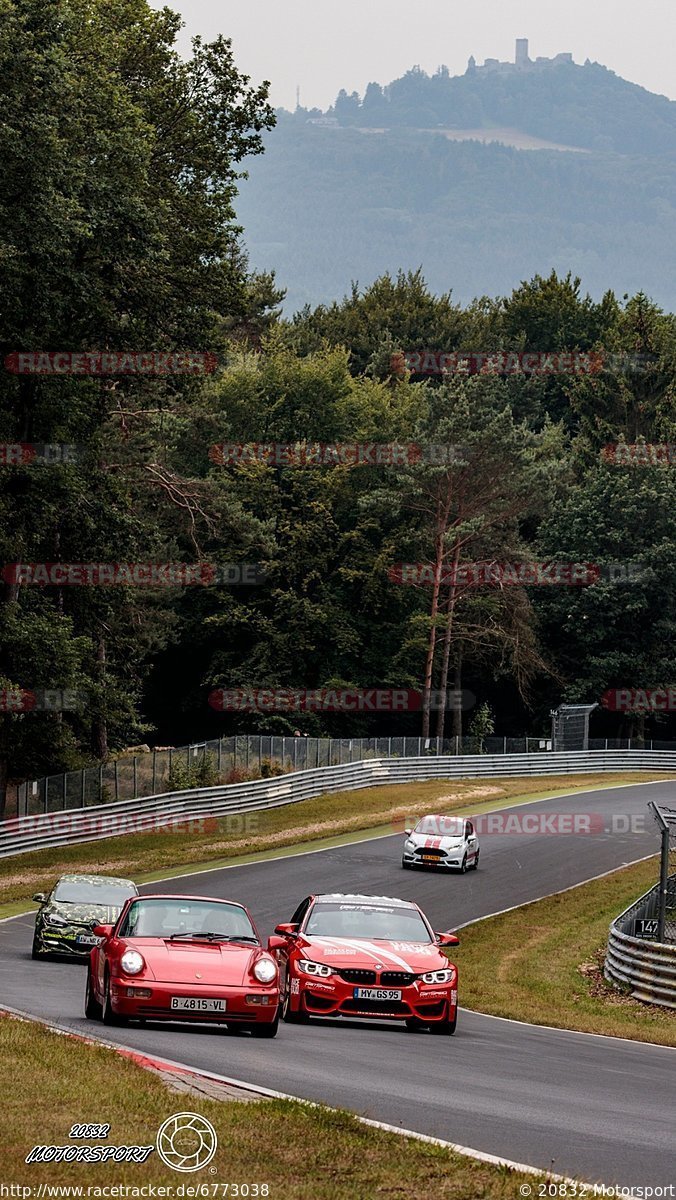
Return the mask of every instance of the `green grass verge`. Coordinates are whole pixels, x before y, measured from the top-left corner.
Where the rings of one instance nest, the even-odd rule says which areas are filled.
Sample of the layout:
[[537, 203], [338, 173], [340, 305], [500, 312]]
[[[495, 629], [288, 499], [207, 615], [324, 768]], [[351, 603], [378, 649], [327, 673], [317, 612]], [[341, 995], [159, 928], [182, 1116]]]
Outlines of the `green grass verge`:
[[202, 832], [190, 825], [178, 830], [123, 835], [73, 846], [57, 847], [0, 860], [0, 918], [25, 911], [34, 891], [47, 891], [58, 875], [69, 871], [118, 875], [144, 883], [189, 872], [260, 860], [283, 853], [298, 853], [403, 830], [406, 817], [418, 817], [429, 811], [479, 813], [510, 803], [539, 799], [568, 792], [654, 779], [650, 772], [598, 773], [568, 776], [547, 776], [503, 779], [435, 780], [419, 783], [397, 784], [329, 794], [294, 804], [212, 820]]
[[[241, 1102], [208, 1100], [192, 1095], [172, 1095], [161, 1079], [107, 1048], [88, 1045], [56, 1034], [34, 1024], [3, 1016], [0, 1020], [0, 1084], [4, 1098], [3, 1179], [25, 1185], [141, 1186], [151, 1184], [172, 1188], [168, 1195], [176, 1197], [179, 1184], [208, 1189], [204, 1196], [236, 1195], [233, 1184], [268, 1184], [270, 1200], [342, 1200], [399, 1196], [412, 1200], [429, 1200], [430, 1195], [445, 1200], [515, 1200], [526, 1182], [536, 1190], [539, 1178], [479, 1162], [448, 1150], [364, 1126], [348, 1114], [286, 1101]], [[216, 1126], [219, 1145], [211, 1166], [188, 1176], [171, 1171], [153, 1152], [146, 1164], [26, 1164], [24, 1160], [34, 1145], [68, 1145], [70, 1126], [83, 1122], [110, 1123], [109, 1145], [154, 1144], [158, 1126], [172, 1114], [188, 1110], [204, 1115]], [[227, 1035], [223, 1036], [222, 1061], [213, 1065], [227, 1073]]]
[[609, 925], [616, 916], [659, 880], [658, 860], [653, 858], [568, 891], [468, 926], [461, 931], [461, 946], [453, 952], [459, 968], [461, 1005], [483, 1012], [533, 1023], [676, 1046], [676, 1018], [672, 1011], [638, 1001], [604, 981], [602, 970]]

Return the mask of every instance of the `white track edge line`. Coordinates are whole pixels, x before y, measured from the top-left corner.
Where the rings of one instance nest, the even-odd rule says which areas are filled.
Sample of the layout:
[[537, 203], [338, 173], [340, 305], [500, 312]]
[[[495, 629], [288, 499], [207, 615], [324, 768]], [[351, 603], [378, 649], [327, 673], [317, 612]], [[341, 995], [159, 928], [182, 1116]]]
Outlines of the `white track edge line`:
[[[287, 1093], [248, 1083], [213, 1072], [208, 1072], [181, 1062], [146, 1053], [134, 1047], [107, 1041], [90, 1033], [80, 1034], [73, 1030], [0, 1003], [0, 1010], [30, 1022], [39, 1024], [55, 1033], [98, 1044], [115, 1051], [126, 1051], [133, 1055], [144, 1056], [170, 1067], [179, 1068], [199, 1077], [215, 1080], [272, 1099], [280, 1099], [295, 1102], [311, 1108], [322, 1108], [335, 1113], [349, 1112], [360, 1124], [451, 1150], [456, 1153], [485, 1163], [536, 1176], [549, 1180], [580, 1185], [580, 1179], [556, 1174], [542, 1168], [520, 1163], [450, 1141], [385, 1123], [345, 1110], [326, 1105]], [[623, 1192], [624, 1196], [631, 1200], [634, 1192]]]
[[[143, 887], [158, 883], [221, 871], [244, 868], [270, 862], [275, 862], [327, 852], [348, 846], [364, 844], [371, 841], [380, 840], [401, 835], [395, 832], [356, 839], [331, 846], [321, 847], [311, 850], [303, 850], [287, 854], [281, 854], [266, 858], [258, 858], [248, 862], [237, 862], [211, 867], [203, 867], [198, 870], [188, 871], [161, 877], [138, 885]], [[657, 779], [618, 784], [609, 783], [584, 791], [576, 789], [570, 792], [558, 792], [535, 799], [524, 799], [512, 804], [503, 805], [495, 809], [489, 809], [488, 812], [497, 813], [525, 806], [545, 803], [553, 800], [594, 794], [601, 791], [638, 787], [652, 786], [658, 783], [672, 782], [676, 783], [676, 779]], [[30, 914], [34, 910], [26, 910], [11, 917], [0, 918], [0, 923]], [[471, 782], [472, 780], [440, 780], [440, 782]], [[461, 812], [456, 812], [458, 816], [468, 815]], [[266, 854], [265, 850], [257, 853]]]
[[[150, 884], [168, 881], [218, 871], [259, 865], [266, 862], [277, 862], [287, 859], [328, 852], [352, 845], [360, 845], [370, 841], [383, 840], [390, 837], [401, 836], [396, 830], [390, 833], [354, 839], [350, 841], [311, 850], [303, 850], [287, 854], [280, 854], [273, 857], [256, 859], [250, 862], [240, 863], [234, 862], [225, 866], [207, 867], [197, 871], [189, 871], [176, 875], [172, 875], [149, 881]], [[487, 811], [498, 813], [533, 804], [545, 803], [552, 800], [569, 798], [574, 796], [591, 795], [601, 791], [632, 787], [652, 786], [657, 783], [676, 782], [676, 780], [658, 779], [620, 784], [608, 784], [584, 791], [577, 789], [570, 792], [557, 792], [540, 798], [520, 800], [513, 804], [502, 805], [498, 808]], [[471, 780], [440, 780], [440, 782], [471, 782]], [[467, 815], [458, 811], [455, 815]], [[149, 886], [143, 883], [139, 886]], [[481, 807], [481, 802], [476, 806]]]

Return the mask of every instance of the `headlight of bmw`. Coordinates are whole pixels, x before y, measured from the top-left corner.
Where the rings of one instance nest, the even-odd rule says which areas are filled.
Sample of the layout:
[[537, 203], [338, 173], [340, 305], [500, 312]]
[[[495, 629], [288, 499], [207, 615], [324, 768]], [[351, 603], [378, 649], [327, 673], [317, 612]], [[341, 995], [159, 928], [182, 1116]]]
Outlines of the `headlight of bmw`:
[[266, 958], [259, 958], [255, 963], [253, 969], [253, 974], [258, 981], [264, 984], [269, 984], [275, 979], [277, 972], [277, 968], [275, 963], [272, 959]]
[[142, 971], [145, 965], [144, 959], [141, 954], [131, 948], [123, 954], [120, 961], [120, 965], [123, 971], [129, 975], [136, 975]]
[[332, 974], [332, 967], [313, 960], [302, 959], [298, 961], [298, 967], [300, 971], [306, 974], [316, 976], [327, 977]]
[[455, 968], [448, 968], [435, 971], [427, 972], [420, 977], [423, 982], [429, 984], [442, 984], [451, 982], [456, 974]]

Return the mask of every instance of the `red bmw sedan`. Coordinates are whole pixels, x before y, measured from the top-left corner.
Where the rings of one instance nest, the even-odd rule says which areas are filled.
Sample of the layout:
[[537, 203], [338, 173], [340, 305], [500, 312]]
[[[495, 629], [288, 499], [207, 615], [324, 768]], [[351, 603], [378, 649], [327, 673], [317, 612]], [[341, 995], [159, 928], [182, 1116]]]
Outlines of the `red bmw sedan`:
[[248, 909], [236, 902], [203, 897], [171, 895], [134, 896], [125, 905], [115, 925], [96, 925], [93, 932], [101, 940], [91, 951], [86, 983], [85, 1013], [89, 1019], [102, 1019], [105, 1024], [123, 1024], [129, 1019], [222, 1023], [246, 1029], [256, 1037], [275, 1037], [278, 1028], [279, 978], [276, 960], [263, 946]]
[[284, 1021], [296, 1023], [306, 1022], [310, 1016], [391, 1019], [403, 1021], [410, 1030], [428, 1028], [431, 1033], [453, 1035], [457, 1024], [458, 971], [441, 950], [459, 943], [455, 933], [435, 933], [416, 903], [393, 898], [358, 895], [327, 894], [308, 897], [301, 903], [288, 924], [278, 925], [267, 946], [278, 958], [283, 979], [282, 1014]]

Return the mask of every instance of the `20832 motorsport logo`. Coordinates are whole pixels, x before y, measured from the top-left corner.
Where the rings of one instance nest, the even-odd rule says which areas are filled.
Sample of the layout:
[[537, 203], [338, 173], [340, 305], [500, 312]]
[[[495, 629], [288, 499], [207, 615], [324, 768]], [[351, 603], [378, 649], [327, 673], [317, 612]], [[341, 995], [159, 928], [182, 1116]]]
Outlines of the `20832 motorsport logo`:
[[159, 1157], [168, 1166], [174, 1170], [182, 1172], [191, 1172], [201, 1169], [209, 1164], [213, 1158], [217, 1148], [218, 1141], [215, 1128], [205, 1117], [194, 1113], [184, 1112], [169, 1117], [159, 1129], [156, 1140], [156, 1146]]
[[[211, 1122], [201, 1115], [190, 1112], [181, 1112], [168, 1117], [159, 1128], [154, 1145], [112, 1145], [106, 1143], [111, 1125], [98, 1123], [74, 1124], [69, 1131], [69, 1145], [37, 1145], [32, 1147], [25, 1159], [26, 1164], [39, 1163], [145, 1163], [155, 1149], [164, 1164], [173, 1170], [185, 1173], [203, 1169], [213, 1160], [218, 1144], [217, 1132]], [[95, 1144], [82, 1139], [91, 1139]]]

